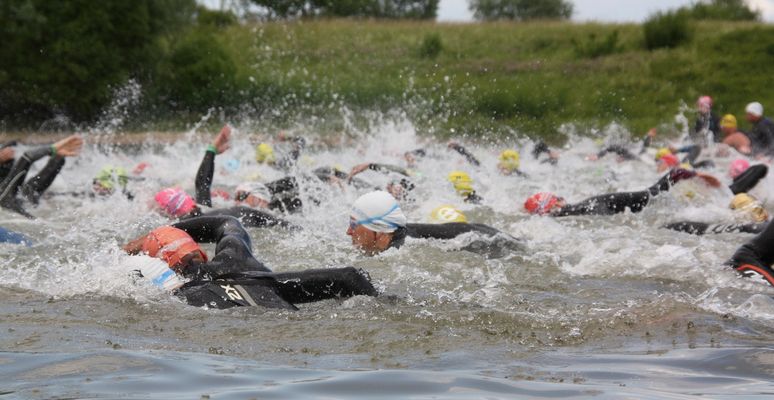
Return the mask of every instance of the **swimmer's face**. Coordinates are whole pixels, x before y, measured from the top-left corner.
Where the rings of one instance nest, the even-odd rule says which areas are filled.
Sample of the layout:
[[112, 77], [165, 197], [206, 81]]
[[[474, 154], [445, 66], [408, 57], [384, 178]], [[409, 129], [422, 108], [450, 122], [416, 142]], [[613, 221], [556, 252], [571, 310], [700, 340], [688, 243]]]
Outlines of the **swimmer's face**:
[[400, 200], [403, 196], [403, 187], [398, 184], [394, 184], [390, 183], [392, 184], [388, 184], [386, 188], [389, 194], [390, 193], [396, 200]]
[[351, 238], [353, 246], [364, 252], [366, 255], [374, 255], [386, 250], [389, 245], [391, 239], [391, 235], [372, 231], [361, 225], [357, 225], [355, 220], [351, 219], [347, 233]]

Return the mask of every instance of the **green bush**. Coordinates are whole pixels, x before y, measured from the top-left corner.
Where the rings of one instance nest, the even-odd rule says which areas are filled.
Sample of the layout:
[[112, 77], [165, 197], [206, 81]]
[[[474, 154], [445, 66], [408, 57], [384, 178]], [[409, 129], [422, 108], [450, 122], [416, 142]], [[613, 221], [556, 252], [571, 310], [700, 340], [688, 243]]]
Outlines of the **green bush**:
[[708, 2], [700, 2], [696, 3], [691, 6], [681, 8], [679, 12], [684, 13], [690, 18], [698, 20], [714, 20], [737, 21], [755, 21], [760, 19], [760, 13], [751, 9], [743, 0], [712, 0]]
[[156, 84], [160, 87], [161, 95], [171, 102], [174, 108], [181, 108], [190, 111], [203, 111], [210, 107], [234, 105], [238, 101], [235, 94], [235, 75], [237, 68], [232, 57], [214, 37], [209, 30], [200, 28], [192, 31], [177, 45], [173, 49], [169, 58], [160, 69]]
[[443, 48], [443, 44], [440, 35], [436, 33], [426, 34], [423, 39], [419, 49], [419, 53], [420, 57], [434, 59], [442, 52]]
[[660, 48], [675, 48], [682, 44], [690, 41], [692, 37], [692, 27], [688, 18], [685, 14], [677, 12], [669, 12], [663, 13], [659, 12], [650, 17], [643, 26], [645, 42], [645, 46], [648, 50], [652, 50]]
[[197, 10], [197, 23], [200, 25], [221, 28], [227, 27], [238, 23], [237, 18], [231, 11], [226, 11], [210, 10], [200, 5]]
[[603, 40], [598, 40], [596, 33], [590, 33], [585, 41], [580, 41], [573, 38], [571, 42], [573, 46], [576, 56], [584, 58], [596, 58], [613, 54], [620, 51], [620, 47], [618, 41], [619, 35], [617, 29], [606, 36]]

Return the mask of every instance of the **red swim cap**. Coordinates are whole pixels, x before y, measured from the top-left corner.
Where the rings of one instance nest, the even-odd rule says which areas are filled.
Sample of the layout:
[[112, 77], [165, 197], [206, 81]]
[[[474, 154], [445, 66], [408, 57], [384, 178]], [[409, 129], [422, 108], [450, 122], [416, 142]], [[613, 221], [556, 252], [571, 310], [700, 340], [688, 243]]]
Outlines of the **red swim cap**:
[[678, 157], [673, 154], [667, 154], [663, 156], [662, 156], [659, 161], [666, 164], [670, 168], [678, 166], [680, 163]]
[[142, 250], [150, 256], [162, 259], [173, 269], [180, 266], [184, 257], [192, 253], [197, 253], [206, 261], [207, 257], [198, 244], [194, 241], [192, 237], [182, 230], [171, 226], [162, 226], [150, 232], [145, 239]]
[[192, 197], [180, 189], [176, 188], [168, 188], [158, 192], [155, 196], [155, 200], [158, 206], [170, 216], [179, 217], [189, 213], [195, 207], [195, 203]]
[[524, 206], [529, 213], [543, 215], [551, 211], [552, 208], [556, 207], [560, 199], [559, 197], [547, 192], [540, 192], [530, 197], [525, 201]]
[[735, 159], [731, 164], [729, 170], [729, 174], [732, 178], [736, 178], [747, 170], [750, 166], [749, 162], [744, 159]]

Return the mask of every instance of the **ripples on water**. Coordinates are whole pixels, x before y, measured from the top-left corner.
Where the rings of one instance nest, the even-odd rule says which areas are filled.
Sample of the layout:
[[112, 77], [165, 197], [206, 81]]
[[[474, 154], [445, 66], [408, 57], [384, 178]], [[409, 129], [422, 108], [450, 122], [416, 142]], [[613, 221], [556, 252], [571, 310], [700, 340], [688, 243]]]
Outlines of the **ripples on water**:
[[[54, 197], [31, 211], [40, 218], [32, 222], [1, 210], [3, 226], [35, 238], [35, 247], [1, 246], [0, 301], [0, 350], [40, 354], [0, 354], [0, 374], [20, 382], [10, 391], [25, 390], [47, 380], [37, 364], [73, 362], [86, 350], [85, 365], [102, 356], [116, 365], [117, 373], [97, 375], [93, 389], [67, 374], [52, 372], [64, 385], [95, 394], [109, 393], [111, 381], [122, 375], [126, 393], [157, 381], [142, 370], [173, 370], [172, 375], [195, 385], [181, 393], [180, 399], [207, 393], [208, 382], [233, 398], [307, 396], [358, 398], [362, 391], [391, 382], [408, 382], [383, 396], [501, 397], [505, 394], [547, 397], [568, 397], [602, 393], [616, 398], [616, 384], [661, 377], [638, 368], [663, 368], [677, 374], [679, 383], [693, 382], [688, 371], [722, 355], [735, 368], [751, 363], [750, 371], [693, 386], [695, 393], [731, 394], [725, 383], [749, 379], [756, 394], [773, 375], [771, 359], [752, 359], [755, 350], [720, 350], [737, 347], [768, 348], [774, 331], [774, 290], [760, 283], [742, 279], [722, 264], [749, 235], [729, 234], [700, 237], [659, 229], [664, 223], [685, 219], [721, 222], [734, 218], [727, 206], [731, 192], [712, 193], [687, 181], [639, 214], [557, 219], [529, 216], [522, 211], [523, 199], [537, 191], [553, 191], [573, 202], [603, 192], [645, 189], [659, 178], [650, 159], [619, 164], [610, 156], [596, 163], [582, 160], [598, 148], [590, 139], [572, 138], [557, 167], [535, 162], [528, 153], [533, 144], [527, 140], [508, 143], [522, 151], [522, 168], [530, 178], [502, 177], [496, 171], [496, 156], [506, 145], [469, 146], [484, 164], [475, 169], [442, 144], [415, 135], [413, 126], [402, 121], [376, 126], [366, 135], [341, 140], [338, 146], [323, 146], [321, 140], [309, 134], [312, 144], [299, 161], [300, 172], [329, 164], [347, 168], [364, 161], [402, 164], [402, 152], [426, 146], [431, 156], [418, 164], [416, 203], [404, 207], [410, 221], [424, 222], [437, 205], [454, 204], [464, 211], [470, 221], [486, 223], [527, 241], [527, 251], [494, 260], [454, 250], [465, 242], [408, 241], [406, 246], [369, 259], [354, 252], [346, 235], [349, 206], [360, 193], [313, 185], [306, 189], [322, 202], [289, 219], [305, 228], [301, 233], [252, 230], [255, 254], [276, 272], [347, 264], [365, 269], [386, 296], [305, 305], [296, 313], [262, 309], [206, 310], [190, 307], [144, 282], [135, 282], [127, 272], [129, 258], [118, 250], [119, 244], [166, 222], [147, 210], [147, 201], [160, 186], [180, 185], [193, 194], [193, 179], [207, 143], [192, 134], [170, 146], [149, 144], [128, 151], [89, 147], [68, 162], [50, 192], [88, 190], [93, 176], [106, 163], [130, 169], [139, 162], [149, 163], [145, 181], [129, 183], [135, 202], [117, 195], [106, 199]], [[232, 149], [216, 159], [215, 187], [231, 190], [243, 179], [278, 179], [283, 173], [255, 164], [253, 134], [236, 129]], [[465, 205], [455, 195], [445, 176], [455, 168], [469, 172], [485, 201], [483, 206]], [[686, 357], [691, 365], [677, 373], [680, 365], [655, 358], [667, 351], [675, 360]], [[755, 190], [760, 198], [772, 198], [770, 176]], [[379, 173], [367, 172], [362, 177], [375, 183], [387, 182]], [[719, 159], [715, 175], [724, 177], [729, 160]], [[400, 369], [377, 375], [352, 369]], [[244, 385], [256, 381], [267, 382], [262, 389], [247, 390]], [[236, 383], [225, 365], [239, 364]], [[237, 159], [241, 168], [232, 172], [225, 163]], [[669, 387], [664, 380], [658, 390], [689, 393]], [[639, 384], [643, 397], [655, 395]], [[720, 366], [711, 376], [722, 376]], [[610, 370], [623, 371], [617, 379]]]

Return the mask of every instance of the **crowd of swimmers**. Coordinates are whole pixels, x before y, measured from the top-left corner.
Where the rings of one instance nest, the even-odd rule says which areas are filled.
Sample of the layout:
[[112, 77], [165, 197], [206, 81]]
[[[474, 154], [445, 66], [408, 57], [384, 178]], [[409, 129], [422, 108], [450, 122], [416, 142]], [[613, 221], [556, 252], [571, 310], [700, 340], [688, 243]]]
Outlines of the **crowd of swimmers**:
[[[302, 195], [304, 186], [321, 185], [337, 191], [346, 184], [363, 194], [352, 204], [347, 232], [354, 248], [369, 256], [401, 247], [407, 238], [446, 240], [467, 236], [459, 251], [471, 251], [489, 258], [526, 251], [525, 242], [490, 226], [471, 221], [453, 205], [438, 206], [430, 213], [434, 223], [410, 223], [402, 209], [416, 201], [414, 176], [419, 160], [432, 158], [431, 149], [410, 149], [392, 164], [365, 161], [346, 171], [329, 165], [301, 173], [297, 163], [308, 142], [302, 137], [281, 135], [277, 138], [290, 149], [279, 156], [269, 142], [256, 145], [255, 161], [273, 167], [285, 177], [263, 182], [252, 180], [239, 183], [231, 194], [214, 189], [215, 159], [231, 147], [231, 128], [226, 124], [205, 150], [195, 178], [193, 197], [178, 187], [159, 188], [152, 200], [153, 210], [168, 218], [169, 223], [128, 241], [122, 248], [130, 255], [145, 255], [146, 265], [138, 273], [193, 305], [220, 308], [257, 305], [293, 310], [301, 303], [360, 295], [379, 295], [366, 271], [350, 267], [309, 269], [295, 272], [275, 273], [254, 254], [248, 228], [299, 230], [287, 217], [318, 205], [316, 198]], [[744, 276], [758, 276], [774, 286], [774, 230], [763, 202], [749, 192], [765, 179], [774, 149], [774, 123], [764, 117], [762, 104], [750, 103], [746, 108], [746, 119], [752, 126], [748, 132], [739, 131], [736, 118], [729, 114], [720, 118], [714, 113], [712, 99], [703, 95], [697, 102], [697, 120], [684, 145], [655, 148], [656, 130], [649, 131], [640, 144], [610, 143], [586, 158], [592, 162], [614, 153], [620, 162], [642, 160], [652, 154], [661, 179], [639, 191], [605, 193], [575, 202], [550, 192], [539, 192], [523, 200], [522, 212], [540, 217], [603, 216], [627, 212], [637, 213], [651, 205], [653, 200], [682, 181], [690, 180], [711, 190], [727, 187], [734, 196], [727, 200], [740, 219], [713, 223], [694, 221], [674, 221], [662, 227], [694, 235], [724, 233], [756, 235], [747, 241], [740, 235], [740, 246], [727, 263]], [[79, 156], [84, 139], [73, 135], [49, 145], [31, 148], [17, 155], [15, 142], [0, 143], [0, 207], [33, 219], [27, 205], [38, 203], [64, 166], [67, 158]], [[108, 166], [96, 172], [91, 187], [81, 190], [82, 196], [123, 196], [134, 199], [128, 184], [142, 174], [146, 165], [140, 164], [130, 173], [121, 167]], [[480, 159], [458, 142], [449, 142], [446, 149], [458, 154], [473, 170], [490, 161], [502, 175], [528, 180], [529, 176], [521, 170], [521, 153], [515, 148], [503, 149], [496, 160]], [[474, 188], [474, 182], [468, 171], [458, 170], [448, 173], [448, 182], [463, 203], [480, 204], [487, 202]], [[531, 153], [536, 162], [559, 165], [561, 152], [539, 141]], [[733, 157], [727, 185], [710, 173], [717, 170], [711, 158]], [[0, 242], [31, 245], [35, 241], [22, 234], [0, 228]], [[387, 175], [387, 185], [373, 185], [359, 175], [368, 170]], [[48, 156], [47, 162], [35, 176], [27, 177], [33, 163]], [[226, 206], [213, 207], [213, 194], [229, 199]], [[202, 250], [201, 243], [215, 243], [215, 251], [209, 255]], [[698, 160], [709, 151], [710, 159]]]

